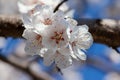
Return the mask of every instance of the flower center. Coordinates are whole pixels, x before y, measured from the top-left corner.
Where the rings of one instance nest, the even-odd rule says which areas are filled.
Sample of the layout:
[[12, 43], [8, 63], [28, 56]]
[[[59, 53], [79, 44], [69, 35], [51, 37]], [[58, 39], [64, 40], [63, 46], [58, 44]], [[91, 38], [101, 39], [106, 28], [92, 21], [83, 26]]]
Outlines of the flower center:
[[33, 9], [29, 11], [30, 16], [31, 15], [35, 13], [33, 12], [36, 10]]
[[72, 47], [75, 46], [76, 46], [76, 41], [72, 42]]
[[59, 44], [61, 42], [59, 41], [64, 41], [64, 39], [62, 35], [63, 35], [63, 32], [58, 33], [60, 32], [53, 32], [56, 34], [50, 38], [56, 41], [56, 44]]
[[37, 35], [35, 39], [40, 43], [41, 43], [42, 39], [41, 35]]
[[43, 23], [46, 25], [51, 25], [52, 24], [52, 20], [50, 18], [46, 18], [48, 19], [45, 19]]

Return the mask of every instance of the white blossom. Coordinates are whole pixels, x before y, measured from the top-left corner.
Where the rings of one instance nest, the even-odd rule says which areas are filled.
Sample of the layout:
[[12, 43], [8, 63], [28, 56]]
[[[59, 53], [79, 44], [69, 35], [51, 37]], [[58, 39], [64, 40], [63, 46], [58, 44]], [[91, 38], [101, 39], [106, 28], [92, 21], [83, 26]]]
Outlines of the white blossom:
[[70, 42], [71, 45], [70, 46], [73, 51], [73, 55], [71, 55], [74, 59], [81, 60], [86, 60], [86, 56], [84, 52], [80, 51], [83, 50], [88, 49], [92, 44], [93, 43], [93, 39], [91, 35], [88, 31], [88, 26], [84, 25], [80, 26], [78, 26], [74, 27], [71, 33], [71, 37]]
[[77, 46], [81, 49], [87, 49], [92, 45], [93, 41], [93, 39], [91, 35], [88, 31], [88, 26], [87, 25], [83, 25], [81, 26], [77, 26], [72, 30], [71, 37], [71, 43], [76, 46]]
[[57, 12], [53, 12], [53, 8], [47, 5], [38, 5], [31, 11], [30, 11], [26, 14], [24, 14], [23, 22], [25, 27], [25, 32], [24, 30], [23, 37], [27, 40], [26, 44], [25, 51], [30, 54], [37, 54], [43, 57], [45, 65], [49, 66], [50, 65], [53, 63], [54, 63], [61, 69], [69, 67], [73, 62], [72, 59], [81, 60], [86, 60], [87, 56], [85, 54], [82, 50], [88, 49], [92, 44], [93, 42], [92, 36], [88, 31], [88, 26], [86, 25], [78, 26], [78, 25], [77, 21], [71, 18], [65, 18], [63, 12], [59, 10]]
[[71, 64], [72, 66], [72, 59], [70, 55], [70, 50], [67, 48], [63, 48], [58, 50], [53, 50], [51, 49], [47, 51], [44, 55], [44, 64], [48, 66], [52, 64], [54, 61], [57, 66], [58, 67], [61, 69], [63, 69], [69, 67]]
[[27, 39], [26, 46], [25, 45], [25, 50], [28, 54], [29, 52], [29, 55], [40, 54], [40, 51], [43, 46], [42, 46], [41, 42], [42, 38], [41, 35], [40, 35], [33, 31], [35, 30], [31, 29], [25, 29], [25, 30], [22, 36], [26, 39]]
[[46, 28], [44, 33], [43, 34], [44, 37], [43, 38], [42, 44], [46, 46], [44, 47], [50, 48], [48, 49], [52, 48], [56, 49], [59, 48], [67, 46], [67, 45], [69, 41], [69, 31], [68, 33], [69, 28], [67, 28], [67, 24], [63, 21], [53, 24], [53, 26]]

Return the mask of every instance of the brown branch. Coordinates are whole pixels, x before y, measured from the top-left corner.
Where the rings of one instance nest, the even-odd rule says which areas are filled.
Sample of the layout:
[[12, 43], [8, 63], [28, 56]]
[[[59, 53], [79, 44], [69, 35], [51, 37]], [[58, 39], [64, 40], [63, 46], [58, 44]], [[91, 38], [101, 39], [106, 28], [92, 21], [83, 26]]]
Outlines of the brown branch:
[[19, 17], [17, 16], [6, 16], [0, 15], [0, 36], [8, 37], [11, 36], [17, 38], [18, 37], [22, 37], [22, 34], [24, 30], [24, 27], [22, 26], [23, 24]]
[[[116, 22], [114, 26], [110, 25], [111, 24], [108, 24], [112, 22], [105, 23], [105, 24], [101, 22], [106, 19], [101, 20], [95, 19], [80, 19], [78, 20], [77, 20], [79, 24], [87, 24], [89, 27], [89, 29], [92, 35], [93, 35], [94, 41], [95, 42], [105, 44], [112, 47], [116, 48], [120, 46], [120, 21], [118, 20], [113, 20]], [[11, 16], [0, 16], [0, 36], [2, 36], [6, 37], [11, 36], [16, 38], [17, 37], [22, 37], [22, 35], [24, 28], [22, 25], [23, 25], [22, 22], [19, 17], [13, 16], [15, 17]]]

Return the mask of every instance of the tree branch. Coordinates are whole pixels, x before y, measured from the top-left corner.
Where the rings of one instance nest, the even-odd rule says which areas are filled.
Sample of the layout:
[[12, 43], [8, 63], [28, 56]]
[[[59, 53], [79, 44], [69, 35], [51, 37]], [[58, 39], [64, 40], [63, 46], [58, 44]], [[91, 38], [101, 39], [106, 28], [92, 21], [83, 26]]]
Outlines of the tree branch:
[[[85, 24], [89, 26], [89, 30], [92, 35], [94, 39], [94, 42], [105, 44], [111, 47], [112, 47], [116, 48], [120, 46], [120, 21], [118, 20], [112, 20], [116, 23], [113, 25], [109, 25], [112, 23], [109, 21], [105, 22], [107, 23], [102, 23], [104, 22], [102, 21], [106, 19], [100, 19], [102, 20], [96, 19], [78, 19], [78, 21], [77, 19], [78, 23], [82, 25]], [[24, 27], [22, 26], [23, 24], [19, 17], [17, 16], [5, 16], [1, 15], [0, 18], [0, 36], [8, 37], [11, 36], [16, 38], [18, 37], [22, 37], [22, 34], [24, 30]]]

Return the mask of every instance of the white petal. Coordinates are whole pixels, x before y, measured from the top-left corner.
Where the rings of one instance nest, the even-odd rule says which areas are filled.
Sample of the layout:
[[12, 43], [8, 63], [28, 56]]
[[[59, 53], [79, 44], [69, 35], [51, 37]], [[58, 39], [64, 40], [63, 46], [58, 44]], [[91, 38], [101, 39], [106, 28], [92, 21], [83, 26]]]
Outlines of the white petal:
[[57, 23], [56, 23], [53, 28], [52, 31], [52, 33], [56, 32], [60, 33], [63, 32], [62, 38], [63, 36], [64, 40], [61, 40], [59, 44], [57, 45], [59, 48], [63, 47], [67, 45], [69, 40], [70, 34], [68, 34], [67, 28], [68, 30], [67, 26], [68, 26], [66, 22], [62, 21]]
[[88, 28], [89, 29], [87, 25], [83, 25], [79, 26], [76, 26], [73, 31], [73, 33], [77, 33], [76, 32], [78, 33], [79, 31], [79, 35], [80, 34], [88, 32]]
[[[36, 4], [31, 5], [27, 5], [23, 4], [26, 3], [28, 1], [25, 2], [25, 0], [23, 1], [20, 0], [18, 3], [19, 11], [22, 13], [26, 13], [30, 10], [34, 8], [36, 5]], [[23, 3], [23, 2], [24, 2], [24, 3]]]
[[64, 40], [62, 41], [60, 41], [60, 43], [58, 45], [59, 48], [68, 46], [68, 44], [69, 38], [67, 37], [69, 37], [65, 31], [63, 35]]
[[24, 38], [30, 41], [36, 40], [35, 39], [38, 34], [33, 31], [33, 29], [25, 29], [22, 35]]
[[71, 52], [69, 48], [67, 47], [63, 47], [61, 48], [57, 51], [61, 54], [66, 56], [71, 55]]
[[41, 13], [42, 11], [42, 5], [36, 5], [34, 9], [33, 10], [33, 16], [35, 16]]
[[57, 46], [56, 42], [54, 41], [56, 40], [52, 40], [51, 37], [54, 36], [54, 29], [53, 31], [54, 27], [53, 29], [51, 25], [49, 28], [48, 26], [44, 32], [43, 31], [42, 37], [43, 35], [42, 43], [46, 48], [51, 49], [55, 49]]
[[41, 48], [39, 56], [40, 55], [42, 57], [44, 57], [44, 54], [49, 50], [46, 48]]
[[72, 60], [70, 56], [65, 56], [58, 53], [57, 55], [56, 53], [55, 62], [57, 64], [57, 68], [58, 66], [61, 70], [62, 69], [66, 68], [72, 65]]
[[46, 48], [51, 49], [56, 49], [57, 47], [57, 45], [55, 41], [50, 39], [49, 35], [48, 37], [43, 37], [42, 42], [42, 43]]
[[40, 13], [41, 17], [42, 15], [45, 19], [48, 18], [52, 17], [53, 11], [52, 7], [47, 5], [43, 5], [42, 8], [42, 12]]
[[74, 59], [78, 60], [77, 56], [75, 55], [71, 45], [69, 45], [70, 53], [71, 57]]
[[50, 66], [54, 61], [54, 57], [55, 51], [53, 50], [49, 50], [43, 55], [44, 57], [43, 56], [44, 61], [43, 59], [45, 65], [48, 66]]
[[[68, 41], [68, 39], [67, 32], [66, 34], [64, 28], [59, 28], [52, 26], [51, 26], [47, 28], [46, 29], [44, 32], [43, 37], [42, 44], [46, 46], [44, 47], [50, 48], [48, 49], [53, 48], [57, 48], [55, 47], [60, 48], [67, 45]], [[65, 39], [63, 40], [62, 40], [58, 43], [60, 44], [57, 44], [55, 39], [50, 39], [55, 36], [55, 32], [61, 33], [62, 32], [63, 32], [63, 36], [61, 36]], [[64, 29], [64, 33], [63, 31]], [[58, 25], [57, 24], [57, 26], [58, 26]], [[60, 25], [60, 27], [61, 27], [61, 26]]]
[[[92, 35], [88, 32], [88, 27], [85, 25], [81, 26], [78, 26], [78, 30], [77, 28], [75, 29], [74, 30], [71, 35], [70, 43], [71, 42], [75, 42], [77, 46], [79, 46], [80, 49], [87, 49], [92, 45], [93, 41]], [[75, 32], [75, 30], [76, 30], [76, 31]]]
[[78, 58], [78, 59], [82, 60], [86, 60], [86, 56], [87, 57], [84, 52], [82, 52], [79, 48], [74, 46], [73, 48], [74, 52], [74, 53]]
[[77, 46], [79, 46], [79, 48], [83, 49], [87, 49], [92, 45], [93, 41], [92, 35], [88, 32], [89, 33], [86, 33], [78, 37]]
[[62, 20], [63, 19], [60, 20], [55, 22], [53, 26], [56, 28], [54, 29], [58, 31], [65, 30], [68, 28], [68, 24], [64, 19]]
[[[45, 25], [41, 23], [37, 23], [34, 25], [36, 32], [37, 30], [38, 34], [42, 34], [40, 35], [44, 34], [45, 32], [45, 30], [48, 26]], [[44, 33], [43, 33], [43, 32], [44, 32]]]
[[88, 32], [88, 27], [84, 25], [85, 26], [78, 26], [74, 27], [73, 31], [72, 29], [71, 37], [70, 41], [72, 42], [78, 39], [79, 36], [83, 35], [83, 34]]
[[59, 11], [55, 12], [53, 16], [54, 20], [55, 21], [59, 21], [60, 19], [64, 19], [64, 14], [61, 10], [57, 10]]
[[22, 20], [25, 28], [33, 28], [32, 23], [31, 16], [28, 14], [22, 14]]
[[67, 28], [66, 33], [69, 39], [71, 38], [71, 35], [70, 30], [71, 32], [70, 28]]
[[77, 26], [78, 22], [75, 20], [71, 18], [67, 17], [66, 20], [67, 21], [73, 26]]
[[37, 42], [35, 43], [36, 42], [31, 42], [27, 41], [26, 44], [25, 48], [26, 54], [27, 52], [29, 56], [30, 55], [40, 54], [40, 50], [42, 46], [38, 43]]

